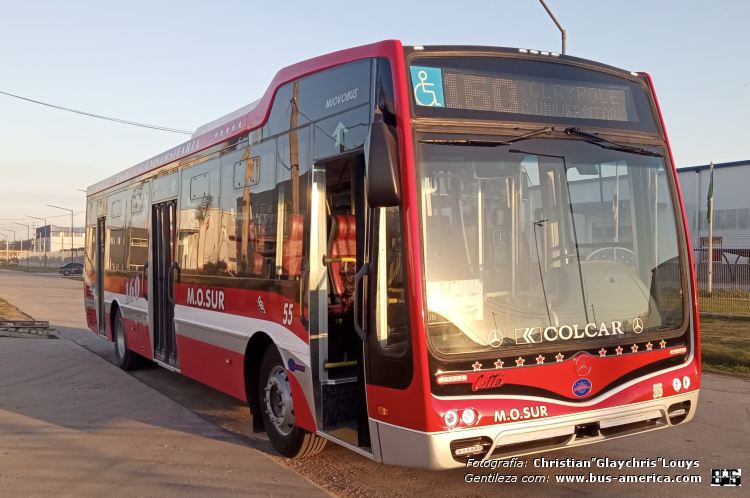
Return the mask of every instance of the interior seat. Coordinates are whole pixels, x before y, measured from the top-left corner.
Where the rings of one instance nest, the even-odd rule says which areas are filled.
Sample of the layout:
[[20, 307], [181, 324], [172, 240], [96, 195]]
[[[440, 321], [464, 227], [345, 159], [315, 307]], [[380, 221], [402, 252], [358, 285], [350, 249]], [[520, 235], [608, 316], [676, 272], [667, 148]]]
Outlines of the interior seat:
[[248, 229], [249, 235], [249, 251], [252, 251], [249, 260], [249, 270], [254, 274], [261, 274], [264, 260], [262, 255], [257, 252], [258, 247], [254, 220], [250, 220]]
[[286, 275], [293, 276], [299, 276], [301, 272], [304, 228], [304, 216], [300, 214], [290, 216], [289, 234], [287, 240], [283, 243], [282, 264]]
[[[329, 307], [329, 312], [337, 314], [345, 313], [353, 307], [354, 293], [354, 277], [356, 273], [356, 262], [333, 262], [328, 265], [331, 284], [332, 301]], [[335, 215], [332, 219], [331, 234], [329, 241], [328, 255], [332, 258], [356, 258], [356, 220], [354, 215]]]

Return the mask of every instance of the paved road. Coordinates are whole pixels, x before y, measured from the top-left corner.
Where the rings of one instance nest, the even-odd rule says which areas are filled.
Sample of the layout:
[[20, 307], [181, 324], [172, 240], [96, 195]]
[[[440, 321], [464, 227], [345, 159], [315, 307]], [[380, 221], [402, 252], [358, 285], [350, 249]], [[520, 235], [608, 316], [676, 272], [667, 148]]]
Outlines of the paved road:
[[[741, 496], [740, 489], [711, 488], [709, 484], [711, 468], [735, 468], [750, 469], [750, 382], [716, 375], [703, 375], [700, 404], [694, 421], [684, 426], [604, 443], [544, 454], [546, 458], [589, 460], [593, 457], [627, 460], [635, 459], [699, 460], [700, 467], [691, 470], [655, 468], [639, 469], [628, 473], [649, 476], [653, 473], [670, 475], [697, 474], [703, 479], [700, 484], [672, 484], [632, 483], [628, 484], [520, 483], [465, 483], [465, 469], [438, 473], [397, 468], [376, 464], [349, 451], [330, 444], [322, 454], [306, 460], [288, 461], [276, 457], [265, 437], [251, 434], [249, 409], [238, 401], [186, 378], [159, 368], [152, 368], [132, 373], [137, 379], [209, 421], [229, 431], [251, 447], [264, 451], [267, 455], [340, 496], [436, 496], [474, 497], [507, 496], [535, 496], [543, 493], [552, 496], [714, 496]], [[62, 336], [113, 362], [113, 345], [85, 329], [82, 282], [0, 271], [0, 295], [37, 319], [48, 319], [62, 332]], [[556, 476], [593, 473], [600, 476], [611, 473], [604, 469], [538, 469], [533, 467], [533, 458], [527, 458], [527, 468], [500, 473], [549, 476], [552, 481]], [[471, 469], [473, 474], [489, 474], [489, 470], [479, 471]]]
[[[0, 496], [134, 497], [139, 496], [181, 497], [186, 495], [219, 497], [240, 496], [321, 497], [330, 496], [326, 491], [248, 445], [243, 440], [207, 421], [71, 341], [1, 338], [0, 343]], [[9, 282], [22, 286], [14, 288], [15, 304], [23, 304], [31, 315], [57, 323], [76, 324], [72, 313], [58, 313], [68, 305], [81, 312], [81, 304], [69, 302], [69, 292], [60, 292], [69, 282], [42, 277], [19, 278], [3, 272], [0, 276], [0, 295], [6, 296]], [[48, 301], [47, 307], [31, 306], [28, 299]], [[74, 336], [69, 327], [61, 327]], [[45, 283], [41, 288], [32, 284]]]

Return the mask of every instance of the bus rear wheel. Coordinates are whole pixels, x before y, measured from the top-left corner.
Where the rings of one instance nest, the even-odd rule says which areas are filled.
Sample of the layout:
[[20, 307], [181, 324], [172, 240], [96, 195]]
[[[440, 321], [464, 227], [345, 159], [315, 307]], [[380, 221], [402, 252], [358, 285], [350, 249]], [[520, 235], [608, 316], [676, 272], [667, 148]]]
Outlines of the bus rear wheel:
[[118, 308], [115, 315], [114, 324], [114, 338], [116, 358], [118, 366], [123, 370], [128, 371], [136, 369], [141, 367], [143, 363], [143, 357], [128, 349], [124, 325], [121, 312]]
[[294, 420], [294, 407], [286, 370], [279, 352], [276, 346], [271, 344], [267, 349], [261, 362], [259, 380], [260, 414], [269, 438], [277, 451], [287, 458], [299, 458], [313, 455], [318, 453], [324, 448], [326, 440], [295, 425]]

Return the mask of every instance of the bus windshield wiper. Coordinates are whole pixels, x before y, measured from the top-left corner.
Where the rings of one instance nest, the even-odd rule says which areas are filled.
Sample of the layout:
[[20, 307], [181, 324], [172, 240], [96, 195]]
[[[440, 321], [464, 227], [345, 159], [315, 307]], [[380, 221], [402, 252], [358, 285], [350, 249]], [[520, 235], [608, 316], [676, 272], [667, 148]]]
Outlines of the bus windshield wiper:
[[490, 147], [507, 146], [519, 141], [525, 140], [541, 134], [549, 134], [553, 131], [553, 127], [545, 127], [545, 128], [521, 135], [504, 140], [487, 140], [465, 139], [424, 139], [419, 141], [420, 143], [456, 146], [467, 146]]
[[642, 148], [621, 144], [602, 138], [594, 134], [584, 132], [575, 127], [565, 128], [565, 133], [569, 135], [573, 135], [587, 138], [586, 142], [600, 147], [606, 149], [646, 156], [659, 157], [663, 157], [662, 154]]

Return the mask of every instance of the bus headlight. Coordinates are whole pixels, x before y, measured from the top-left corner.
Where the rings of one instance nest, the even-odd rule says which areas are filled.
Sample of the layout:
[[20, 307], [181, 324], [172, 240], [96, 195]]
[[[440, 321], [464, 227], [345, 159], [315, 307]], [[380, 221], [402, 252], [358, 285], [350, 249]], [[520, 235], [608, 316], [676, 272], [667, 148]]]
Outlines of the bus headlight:
[[690, 379], [688, 376], [684, 376], [682, 382], [683, 388], [687, 390], [690, 386]]
[[470, 426], [474, 424], [477, 420], [476, 412], [472, 409], [466, 409], [462, 411], [461, 420], [465, 425]]
[[682, 383], [680, 379], [679, 378], [675, 378], [673, 381], [673, 387], [676, 392], [679, 392], [682, 386]]
[[458, 424], [459, 418], [458, 414], [455, 410], [451, 410], [446, 412], [444, 416], [444, 421], [446, 426], [450, 428], [454, 427]]

